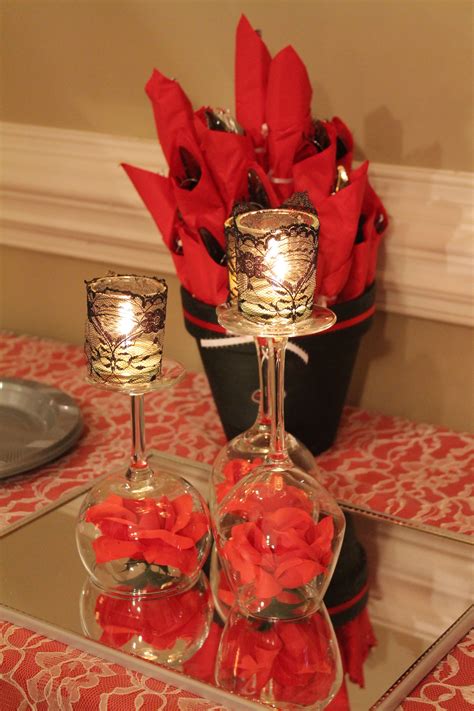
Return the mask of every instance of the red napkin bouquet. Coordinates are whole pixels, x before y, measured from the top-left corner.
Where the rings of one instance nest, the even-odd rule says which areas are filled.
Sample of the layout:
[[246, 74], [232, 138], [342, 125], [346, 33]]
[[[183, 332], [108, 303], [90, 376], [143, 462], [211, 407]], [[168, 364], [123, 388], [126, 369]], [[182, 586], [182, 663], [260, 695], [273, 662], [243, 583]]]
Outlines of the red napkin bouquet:
[[[353, 140], [350, 130], [339, 117], [329, 121], [316, 119], [311, 114], [312, 88], [305, 66], [292, 46], [285, 47], [272, 58], [261, 37], [243, 15], [237, 27], [235, 65], [235, 101], [237, 122], [225, 111], [204, 106], [195, 112], [180, 84], [155, 70], [145, 88], [152, 104], [157, 132], [169, 169], [167, 177], [128, 165], [124, 167], [159, 229], [172, 256], [180, 282], [188, 292], [201, 302], [214, 306], [226, 300], [228, 292], [224, 231], [224, 223], [237, 203], [249, 202], [262, 207], [277, 207], [295, 192], [306, 192], [318, 212], [320, 223], [317, 293], [331, 305], [359, 297], [374, 281], [378, 247], [388, 222], [382, 203], [369, 183], [367, 162], [354, 169], [352, 164]], [[338, 173], [346, 176], [342, 184], [338, 180]]]

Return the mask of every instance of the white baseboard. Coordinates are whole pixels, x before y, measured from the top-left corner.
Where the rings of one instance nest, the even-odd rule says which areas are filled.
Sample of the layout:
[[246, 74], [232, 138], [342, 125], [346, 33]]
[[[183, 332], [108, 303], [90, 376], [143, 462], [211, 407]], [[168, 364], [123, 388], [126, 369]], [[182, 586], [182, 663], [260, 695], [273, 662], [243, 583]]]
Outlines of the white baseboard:
[[[157, 141], [136, 139], [86, 132], [0, 122], [1, 157], [0, 190], [0, 243], [25, 249], [121, 265], [130, 269], [152, 268], [160, 274], [174, 274], [172, 261], [154, 224], [118, 163], [125, 162], [161, 172], [166, 172], [166, 165]], [[392, 225], [386, 238], [378, 272], [378, 305], [386, 311], [465, 325], [474, 323], [473, 294], [474, 255], [473, 226], [474, 174], [372, 163], [369, 172], [375, 188], [382, 198], [391, 217]]]

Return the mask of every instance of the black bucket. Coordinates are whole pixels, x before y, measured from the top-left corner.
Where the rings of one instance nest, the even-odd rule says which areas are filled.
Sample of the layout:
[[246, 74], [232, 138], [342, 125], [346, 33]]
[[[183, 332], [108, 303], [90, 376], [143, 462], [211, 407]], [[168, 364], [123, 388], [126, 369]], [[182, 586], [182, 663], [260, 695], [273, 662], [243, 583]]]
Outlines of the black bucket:
[[[314, 335], [290, 339], [286, 356], [285, 395], [285, 428], [299, 439], [316, 455], [331, 446], [335, 438], [362, 335], [369, 329], [374, 313], [375, 287], [374, 283], [358, 298], [331, 307], [337, 316], [337, 323], [329, 331]], [[230, 439], [251, 426], [255, 422], [258, 404], [258, 376], [255, 346], [252, 340], [244, 343], [226, 335], [225, 331], [217, 322], [215, 308], [198, 301], [182, 287], [181, 292], [186, 329], [196, 338], [203, 364], [226, 436]]]

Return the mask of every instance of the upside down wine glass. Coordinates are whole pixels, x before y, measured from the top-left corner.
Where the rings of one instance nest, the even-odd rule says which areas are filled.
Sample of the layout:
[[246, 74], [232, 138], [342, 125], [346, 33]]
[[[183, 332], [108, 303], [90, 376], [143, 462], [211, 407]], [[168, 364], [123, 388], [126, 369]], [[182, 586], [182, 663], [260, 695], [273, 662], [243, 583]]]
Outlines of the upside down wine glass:
[[[294, 210], [260, 210], [236, 217], [236, 267], [238, 298], [238, 307], [225, 305], [218, 308], [218, 321], [231, 333], [252, 335], [268, 338], [269, 407], [271, 418], [271, 445], [265, 461], [233, 486], [217, 506], [214, 520], [217, 550], [227, 576], [232, 607], [222, 639], [219, 659], [230, 663], [226, 640], [233, 639], [233, 626], [247, 619], [247, 627], [269, 628], [277, 624], [288, 632], [290, 623], [302, 634], [314, 628], [308, 621], [321, 613], [323, 596], [328, 586], [339, 554], [345, 527], [344, 517], [334, 498], [310, 476], [291, 461], [286, 445], [283, 408], [285, 347], [289, 336], [307, 335], [325, 330], [335, 322], [335, 315], [330, 311], [313, 305], [318, 219], [310, 213]], [[246, 688], [254, 691], [248, 694], [279, 708], [299, 708], [308, 704], [295, 704], [278, 697], [276, 681], [270, 677], [258, 693], [258, 663]], [[227, 688], [225, 673], [218, 662], [215, 679]], [[330, 686], [330, 697], [337, 689], [337, 684]], [[336, 660], [334, 668], [336, 675], [340, 663]], [[320, 703], [316, 696], [312, 703]]]
[[182, 478], [157, 469], [145, 451], [144, 394], [173, 386], [185, 374], [181, 365], [161, 358], [165, 321], [167, 286], [163, 280], [132, 275], [112, 275], [87, 282], [88, 313], [85, 347], [88, 364], [88, 381], [97, 387], [126, 394], [130, 397], [132, 442], [129, 466], [100, 480], [87, 495], [81, 508], [76, 528], [76, 537], [79, 553], [85, 568], [95, 584], [113, 594], [150, 595], [166, 595], [184, 592], [196, 583], [210, 548], [211, 538], [207, 507], [198, 491]]

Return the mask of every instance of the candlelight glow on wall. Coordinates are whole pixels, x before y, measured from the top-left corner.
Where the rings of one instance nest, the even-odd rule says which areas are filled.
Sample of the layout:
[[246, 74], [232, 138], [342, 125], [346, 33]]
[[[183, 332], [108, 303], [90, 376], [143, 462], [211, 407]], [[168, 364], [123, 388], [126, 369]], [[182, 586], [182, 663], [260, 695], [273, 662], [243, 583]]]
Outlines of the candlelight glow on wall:
[[118, 275], [102, 277], [86, 282], [88, 310], [86, 328], [85, 350], [88, 362], [89, 377], [96, 382], [119, 385], [125, 389], [134, 385], [152, 382], [160, 375], [161, 369], [167, 295], [167, 284], [161, 279], [131, 275]]
[[242, 214], [235, 218], [236, 279], [238, 296], [238, 308], [247, 318], [259, 323], [292, 323], [308, 317], [313, 311], [316, 277], [316, 264], [319, 224], [318, 218], [311, 213], [291, 209], [265, 209]]

